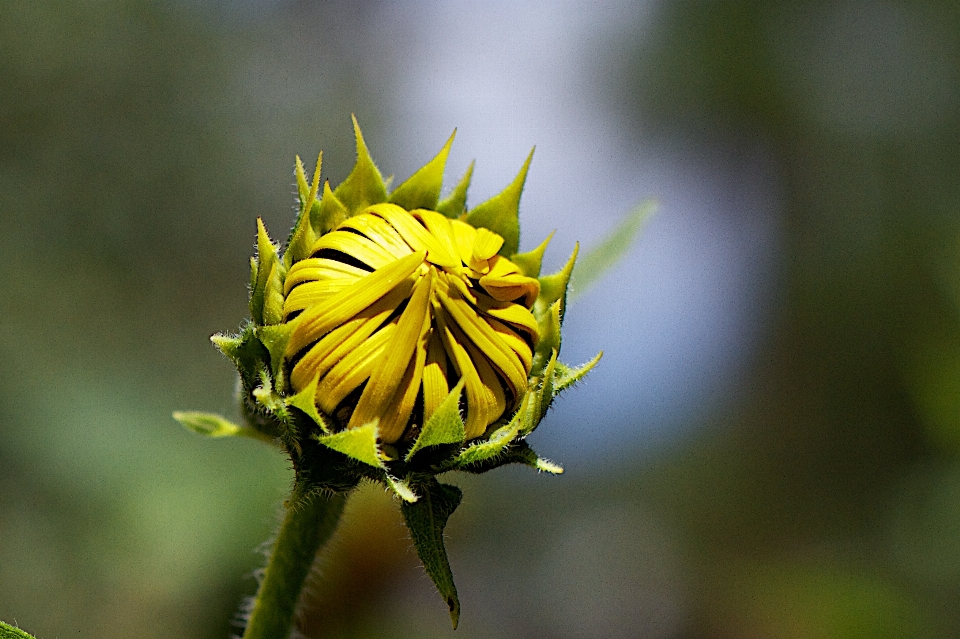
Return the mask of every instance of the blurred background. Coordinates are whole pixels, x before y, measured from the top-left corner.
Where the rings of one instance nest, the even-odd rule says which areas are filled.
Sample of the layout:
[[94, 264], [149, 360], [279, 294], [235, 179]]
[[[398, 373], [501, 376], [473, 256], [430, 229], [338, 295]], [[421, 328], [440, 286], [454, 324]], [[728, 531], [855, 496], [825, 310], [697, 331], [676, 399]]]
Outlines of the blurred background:
[[568, 310], [563, 360], [577, 364], [604, 349], [600, 368], [558, 403], [531, 440], [540, 452], [568, 469], [562, 477], [538, 477], [525, 467], [448, 480], [463, 486], [466, 498], [447, 529], [449, 551], [463, 606], [460, 629], [452, 633], [445, 608], [419, 567], [394, 502], [375, 486], [356, 494], [310, 595], [301, 630], [309, 637], [783, 638], [960, 637], [960, 4], [943, 0], [547, 2], [298, 2], [291, 0], [61, 0], [53, 2], [0, 1], [0, 470], [0, 618], [47, 637], [227, 638], [241, 598], [254, 592], [259, 546], [273, 531], [292, 474], [279, 454], [251, 441], [209, 441], [186, 432], [169, 417], [178, 408], [235, 414], [233, 368], [206, 340], [246, 318], [246, 285], [257, 216], [281, 239], [294, 219], [294, 154], [309, 164], [324, 149], [323, 174], [337, 184], [355, 159], [349, 114], [356, 113], [380, 170], [401, 181], [434, 155], [455, 127], [459, 133], [447, 166], [451, 182], [477, 159], [470, 203], [480, 203], [510, 182], [533, 144], [538, 145], [521, 206], [524, 250], [557, 228], [546, 267], [560, 267], [578, 239], [589, 249], [645, 198], [657, 197], [660, 209], [626, 259]]

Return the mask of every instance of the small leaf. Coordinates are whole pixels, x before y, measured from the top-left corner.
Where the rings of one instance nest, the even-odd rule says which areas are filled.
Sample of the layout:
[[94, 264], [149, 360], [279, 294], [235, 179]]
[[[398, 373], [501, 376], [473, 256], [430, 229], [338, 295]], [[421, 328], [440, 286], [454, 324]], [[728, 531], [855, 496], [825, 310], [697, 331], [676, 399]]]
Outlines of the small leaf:
[[600, 360], [603, 354], [602, 351], [585, 364], [579, 367], [571, 367], [559, 362], [556, 363], [556, 368], [554, 378], [554, 395], [558, 394], [580, 381]]
[[577, 297], [587, 290], [609, 269], [622, 259], [628, 249], [632, 246], [640, 231], [656, 210], [657, 204], [654, 199], [642, 204], [631, 212], [603, 241], [592, 249], [581, 259], [571, 280], [571, 296]]
[[504, 238], [504, 243], [499, 253], [504, 256], [510, 256], [517, 252], [519, 245], [519, 202], [529, 167], [534, 152], [532, 149], [520, 171], [511, 184], [506, 187], [503, 191], [469, 211], [466, 221], [473, 226], [478, 228], [482, 227], [492, 231]]
[[447, 158], [456, 134], [455, 130], [440, 152], [430, 161], [394, 190], [389, 197], [389, 202], [396, 204], [409, 211], [416, 209], [425, 209], [434, 210], [437, 206], [442, 186], [443, 176]]
[[521, 271], [526, 277], [537, 278], [540, 274], [543, 255], [555, 232], [551, 232], [543, 242], [535, 249], [529, 252], [520, 254], [515, 254], [509, 258]]
[[381, 173], [371, 159], [355, 116], [353, 116], [353, 123], [356, 140], [357, 161], [348, 177], [333, 191], [337, 198], [346, 208], [348, 217], [357, 214], [370, 205], [387, 201], [386, 188]]
[[22, 630], [16, 627], [12, 626], [0, 621], [0, 639], [35, 639], [33, 636]]
[[471, 162], [463, 176], [449, 196], [437, 203], [436, 211], [444, 215], [449, 218], [456, 219], [463, 215], [466, 205], [467, 194], [471, 180], [475, 162]]
[[462, 379], [439, 405], [430, 418], [424, 425], [418, 438], [405, 457], [405, 461], [410, 461], [418, 450], [428, 447], [445, 444], [463, 443], [465, 435], [465, 426], [459, 408], [459, 402], [466, 379]]
[[254, 429], [236, 424], [217, 414], [203, 412], [185, 411], [177, 411], [173, 413], [173, 418], [186, 428], [198, 434], [215, 438], [238, 436], [253, 438], [272, 443], [272, 439], [266, 435]]
[[414, 503], [401, 503], [401, 510], [409, 530], [417, 553], [427, 573], [431, 578], [448, 607], [454, 630], [458, 624], [460, 606], [455, 585], [443, 541], [443, 532], [449, 517], [459, 505], [463, 494], [458, 487], [441, 484], [432, 478], [419, 490], [420, 498]]
[[351, 458], [366, 464], [379, 468], [383, 467], [377, 442], [378, 419], [359, 427], [345, 430], [331, 435], [317, 435], [316, 439], [322, 444]]

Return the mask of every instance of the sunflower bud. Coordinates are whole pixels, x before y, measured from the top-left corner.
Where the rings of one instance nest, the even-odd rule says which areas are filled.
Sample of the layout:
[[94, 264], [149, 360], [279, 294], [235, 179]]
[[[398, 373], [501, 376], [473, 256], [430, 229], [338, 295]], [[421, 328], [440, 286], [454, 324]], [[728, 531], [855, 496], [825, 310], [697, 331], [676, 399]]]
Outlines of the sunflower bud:
[[297, 474], [296, 492], [348, 490], [364, 477], [385, 483], [403, 500], [403, 511], [424, 566], [447, 601], [455, 621], [459, 606], [442, 543], [442, 526], [460, 501], [459, 489], [436, 482], [435, 475], [452, 470], [481, 472], [509, 463], [523, 463], [554, 474], [563, 469], [537, 456], [526, 442], [557, 395], [583, 377], [600, 357], [577, 369], [558, 362], [566, 293], [578, 249], [559, 273], [541, 277], [539, 265], [550, 238], [529, 253], [519, 253], [519, 202], [532, 152], [516, 177], [501, 193], [469, 210], [465, 206], [473, 165], [446, 199], [440, 199], [443, 172], [453, 136], [433, 159], [389, 194], [354, 118], [358, 160], [348, 178], [335, 189], [320, 183], [320, 158], [309, 185], [300, 159], [295, 163], [301, 211], [283, 252], [258, 219], [257, 256], [251, 260], [250, 322], [237, 335], [215, 335], [212, 342], [239, 367], [241, 401], [249, 426], [234, 426], [219, 418], [184, 412], [178, 419], [199, 431], [248, 435], [275, 440], [290, 456]]

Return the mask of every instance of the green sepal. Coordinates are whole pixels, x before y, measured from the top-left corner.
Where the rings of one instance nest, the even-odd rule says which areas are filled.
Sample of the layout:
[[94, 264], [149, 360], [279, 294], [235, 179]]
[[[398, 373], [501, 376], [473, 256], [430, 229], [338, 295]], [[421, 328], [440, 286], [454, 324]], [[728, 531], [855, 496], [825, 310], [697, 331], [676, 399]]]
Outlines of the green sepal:
[[414, 491], [410, 484], [409, 478], [402, 480], [396, 478], [387, 473], [383, 473], [384, 480], [388, 486], [403, 502], [412, 503], [417, 501], [419, 497]]
[[[579, 253], [579, 243], [577, 243], [570, 257], [565, 265], [559, 272], [538, 278], [540, 285], [540, 293], [534, 305], [540, 309], [545, 309], [556, 302], [561, 300], [560, 315], [560, 321], [562, 325], [566, 304], [566, 297], [568, 285]], [[536, 307], [533, 314], [537, 315]]]
[[474, 167], [474, 163], [472, 160], [464, 175], [449, 196], [438, 202], [436, 211], [452, 219], [456, 219], [463, 215], [466, 207], [467, 194], [472, 177]]
[[284, 300], [283, 291], [283, 277], [285, 270], [282, 263], [278, 260], [274, 260], [269, 272], [264, 289], [263, 311], [262, 312], [264, 325], [273, 325], [280, 324], [282, 320]]
[[357, 428], [348, 429], [329, 435], [315, 435], [316, 439], [325, 446], [360, 462], [379, 468], [383, 468], [377, 441], [378, 419]]
[[526, 442], [521, 440], [513, 443], [504, 450], [502, 454], [494, 458], [459, 469], [474, 474], [481, 474], [508, 464], [517, 463], [532, 467], [539, 471], [557, 475], [564, 472], [562, 467], [557, 464], [538, 456]]
[[333, 192], [337, 198], [347, 208], [347, 218], [357, 214], [370, 205], [387, 201], [387, 192], [381, 173], [372, 160], [363, 138], [357, 119], [352, 116], [356, 142], [357, 160], [351, 172], [343, 182]]
[[545, 251], [555, 232], [550, 233], [544, 241], [534, 250], [525, 253], [512, 255], [509, 260], [515, 264], [525, 276], [533, 278], [538, 278], [540, 274], [543, 256]]
[[35, 639], [33, 636], [22, 630], [16, 627], [12, 626], [0, 621], [0, 639]]
[[556, 371], [554, 377], [554, 394], [558, 394], [580, 381], [600, 360], [603, 354], [602, 351], [585, 364], [579, 367], [570, 367], [558, 361], [556, 364]]
[[329, 181], [324, 181], [323, 194], [319, 202], [314, 201], [311, 211], [311, 223], [318, 235], [323, 235], [336, 227], [350, 216], [347, 208], [336, 196], [329, 186]]
[[443, 541], [443, 531], [450, 516], [461, 503], [462, 493], [459, 488], [439, 483], [436, 479], [432, 478], [419, 489], [420, 498], [414, 503], [401, 503], [401, 510], [411, 534], [415, 549], [427, 573], [447, 605], [454, 630], [458, 625], [460, 606], [455, 585]]
[[455, 130], [440, 152], [429, 162], [417, 171], [390, 194], [389, 201], [409, 211], [417, 209], [423, 209], [436, 210], [441, 190], [445, 166], [448, 155], [456, 134]]
[[560, 309], [561, 303], [558, 299], [548, 309], [537, 318], [540, 337], [535, 347], [531, 368], [531, 376], [542, 376], [551, 359], [552, 353], [559, 352], [561, 341], [561, 326]]
[[267, 233], [261, 218], [257, 218], [257, 272], [254, 284], [251, 291], [250, 302], [250, 309], [251, 319], [258, 324], [263, 324], [263, 315], [267, 284], [271, 275], [271, 271], [278, 260], [277, 255], [277, 248], [271, 241]]
[[536, 390], [531, 393], [530, 401], [525, 407], [525, 413], [520, 420], [520, 425], [518, 436], [525, 437], [537, 427], [545, 415], [556, 394], [554, 383], [555, 377], [555, 369], [557, 362], [557, 351], [553, 350], [548, 363]]
[[296, 325], [292, 322], [281, 324], [275, 324], [264, 326], [258, 326], [255, 331], [257, 337], [267, 350], [270, 356], [270, 363], [271, 371], [276, 379], [282, 379], [282, 364], [286, 348], [295, 326]]
[[462, 379], [440, 404], [424, 425], [416, 441], [405, 456], [405, 461], [409, 462], [418, 451], [427, 447], [445, 444], [463, 443], [465, 436], [465, 426], [459, 408], [460, 397], [466, 380]]
[[654, 200], [649, 200], [636, 208], [602, 241], [581, 258], [570, 283], [570, 296], [578, 297], [597, 281], [604, 273], [622, 259], [637, 237], [640, 231], [656, 210], [658, 203]]
[[175, 411], [172, 417], [190, 431], [207, 437], [218, 438], [235, 436], [248, 437], [269, 442], [273, 442], [270, 437], [252, 428], [239, 425], [217, 414], [211, 413], [191, 411]]
[[523, 425], [523, 421], [530, 412], [530, 404], [534, 398], [534, 393], [529, 393], [525, 396], [523, 404], [511, 420], [498, 428], [486, 439], [473, 444], [462, 450], [454, 460], [454, 467], [461, 469], [468, 466], [484, 462], [501, 455], [509, 444], [515, 440]]
[[511, 184], [506, 187], [503, 191], [469, 211], [467, 215], [466, 222], [477, 228], [483, 227], [500, 235], [505, 240], [498, 254], [506, 257], [517, 253], [519, 246], [519, 203], [529, 167], [534, 151], [532, 149], [521, 169]]
[[220, 351], [234, 362], [240, 375], [244, 388], [251, 389], [258, 383], [258, 369], [265, 365], [270, 357], [270, 353], [256, 335], [257, 326], [249, 322], [241, 331], [240, 335], [232, 336], [217, 334], [210, 337], [211, 341]]
[[314, 421], [325, 433], [330, 434], [332, 431], [324, 417], [319, 412], [316, 405], [316, 392], [319, 381], [319, 374], [317, 374], [309, 384], [299, 392], [285, 400], [287, 405], [299, 409]]
[[322, 161], [322, 151], [318, 158], [311, 186], [307, 189], [303, 166], [298, 155], [296, 159], [296, 171], [300, 204], [300, 212], [283, 256], [283, 264], [288, 269], [294, 263], [308, 257], [313, 244], [317, 240], [318, 235], [311, 222], [311, 212], [318, 192]]
[[272, 379], [269, 373], [265, 370], [261, 370], [259, 375], [260, 381], [260, 385], [253, 389], [252, 394], [258, 404], [265, 409], [286, 426], [290, 425], [290, 421], [289, 413], [286, 409], [286, 404], [284, 399], [276, 390]]

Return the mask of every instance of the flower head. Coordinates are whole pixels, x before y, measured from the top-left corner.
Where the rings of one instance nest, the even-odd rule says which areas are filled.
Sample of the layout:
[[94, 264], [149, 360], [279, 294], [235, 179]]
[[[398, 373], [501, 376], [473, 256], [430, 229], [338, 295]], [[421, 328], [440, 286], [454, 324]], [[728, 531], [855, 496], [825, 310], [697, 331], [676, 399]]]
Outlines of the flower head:
[[425, 567], [450, 605], [455, 620], [458, 605], [440, 534], [447, 518], [460, 501], [459, 489], [438, 483], [434, 476], [452, 469], [478, 473], [508, 463], [523, 463], [554, 474], [563, 470], [536, 455], [524, 440], [542, 419], [556, 395], [582, 378], [600, 357], [577, 369], [557, 362], [566, 293], [577, 250], [560, 272], [541, 277], [540, 266], [549, 238], [532, 251], [519, 254], [519, 201], [532, 153], [513, 182], [499, 194], [469, 210], [465, 205], [473, 165], [447, 198], [440, 199], [443, 172], [453, 135], [436, 157], [389, 193], [354, 120], [358, 159], [350, 175], [334, 190], [327, 181], [320, 190], [320, 159], [309, 185], [300, 158], [295, 165], [301, 211], [282, 254], [258, 220], [257, 256], [251, 260], [250, 322], [236, 335], [214, 335], [213, 342], [236, 363], [240, 376], [241, 404], [250, 426], [240, 427], [210, 415], [180, 414], [181, 421], [208, 434], [246, 434], [276, 442], [289, 454], [296, 472], [295, 495], [351, 489], [363, 477], [386, 483], [403, 501], [404, 514]]

